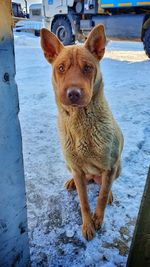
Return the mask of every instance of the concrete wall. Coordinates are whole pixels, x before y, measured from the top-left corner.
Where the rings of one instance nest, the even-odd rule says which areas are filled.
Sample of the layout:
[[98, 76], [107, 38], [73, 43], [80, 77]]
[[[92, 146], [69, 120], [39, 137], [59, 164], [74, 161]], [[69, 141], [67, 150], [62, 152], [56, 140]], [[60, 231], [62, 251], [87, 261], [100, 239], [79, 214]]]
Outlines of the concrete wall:
[[18, 118], [18, 113], [19, 109], [18, 100], [17, 86], [15, 82], [15, 70], [13, 37], [11, 27], [12, 23], [11, 18], [11, 0], [0, 0], [0, 267], [18, 266], [22, 267], [29, 266], [29, 249], [27, 229], [27, 212], [25, 194], [25, 189], [22, 152], [22, 144], [20, 126]]

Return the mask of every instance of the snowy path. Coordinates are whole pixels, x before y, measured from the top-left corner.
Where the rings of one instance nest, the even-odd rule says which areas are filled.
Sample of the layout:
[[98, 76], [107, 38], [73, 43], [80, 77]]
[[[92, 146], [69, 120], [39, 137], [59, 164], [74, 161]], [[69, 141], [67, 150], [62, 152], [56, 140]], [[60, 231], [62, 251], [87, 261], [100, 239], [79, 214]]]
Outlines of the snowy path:
[[[125, 266], [139, 206], [150, 161], [150, 72], [149, 61], [142, 50], [142, 44], [138, 43], [122, 42], [111, 42], [108, 46], [106, 55], [101, 64], [105, 85], [105, 93], [114, 115], [122, 129], [125, 139], [125, 145], [122, 160], [122, 173], [118, 180], [113, 184], [114, 200], [113, 206], [107, 206], [104, 223], [102, 229], [98, 231], [95, 238], [90, 242], [85, 241], [81, 235], [81, 219], [78, 198], [76, 192], [69, 193], [65, 191], [63, 185], [66, 179], [70, 177], [65, 165], [60, 147], [57, 129], [57, 111], [54, 99], [53, 91], [50, 79], [51, 72], [51, 68], [46, 62], [40, 49], [38, 39], [26, 34], [15, 37], [16, 49], [16, 60], [17, 74], [16, 78], [19, 90], [20, 106], [20, 118], [22, 130], [24, 155], [24, 160], [27, 190], [28, 210], [32, 266], [45, 266], [82, 267], [86, 266], [95, 267], [104, 267]], [[92, 184], [88, 186], [88, 191], [91, 208], [93, 211], [95, 205], [98, 189], [96, 185]]]

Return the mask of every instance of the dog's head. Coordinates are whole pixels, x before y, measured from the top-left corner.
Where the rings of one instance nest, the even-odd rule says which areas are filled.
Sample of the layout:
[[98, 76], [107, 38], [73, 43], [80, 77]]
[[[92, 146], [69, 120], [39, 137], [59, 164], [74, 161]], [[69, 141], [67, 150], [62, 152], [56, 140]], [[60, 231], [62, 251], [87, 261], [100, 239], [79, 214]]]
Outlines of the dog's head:
[[100, 79], [99, 75], [99, 61], [103, 56], [105, 51], [106, 39], [103, 25], [97, 25], [92, 30], [83, 46], [78, 46], [74, 45], [65, 47], [57, 38], [55, 35], [46, 29], [43, 28], [41, 31], [41, 45], [45, 56], [48, 62], [52, 64], [53, 70], [53, 83], [55, 90], [56, 95], [60, 102], [64, 105], [69, 105], [77, 107], [83, 107], [88, 105], [91, 100], [94, 91], [94, 87], [98, 79]]

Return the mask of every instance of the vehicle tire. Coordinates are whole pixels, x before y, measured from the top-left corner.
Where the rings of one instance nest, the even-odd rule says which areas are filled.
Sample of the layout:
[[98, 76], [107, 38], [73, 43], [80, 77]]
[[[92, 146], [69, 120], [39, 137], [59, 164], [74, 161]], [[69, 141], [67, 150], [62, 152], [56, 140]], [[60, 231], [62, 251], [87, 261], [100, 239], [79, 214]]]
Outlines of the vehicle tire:
[[145, 32], [143, 40], [144, 48], [145, 52], [150, 59], [150, 26]]
[[68, 18], [64, 17], [59, 17], [61, 18], [56, 18], [52, 24], [52, 31], [64, 45], [66, 45], [73, 44], [74, 42], [74, 37], [72, 31], [71, 24]]

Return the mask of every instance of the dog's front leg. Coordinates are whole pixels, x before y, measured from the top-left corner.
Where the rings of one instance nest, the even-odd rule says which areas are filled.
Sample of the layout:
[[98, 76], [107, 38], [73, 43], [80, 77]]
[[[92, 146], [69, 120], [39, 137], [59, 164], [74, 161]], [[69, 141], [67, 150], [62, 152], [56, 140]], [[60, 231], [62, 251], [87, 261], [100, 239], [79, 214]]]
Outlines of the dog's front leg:
[[94, 213], [93, 218], [96, 231], [102, 224], [104, 216], [105, 209], [109, 199], [109, 194], [111, 194], [111, 189], [112, 183], [116, 175], [116, 168], [115, 168], [110, 171], [104, 171], [102, 175], [102, 181], [100, 190], [98, 198], [96, 207]]
[[92, 239], [95, 234], [95, 230], [93, 221], [92, 219], [89, 205], [88, 200], [86, 188], [85, 175], [83, 172], [74, 172], [73, 174], [75, 183], [77, 190], [80, 202], [82, 218], [83, 225], [82, 226], [82, 233], [85, 239], [90, 240]]

